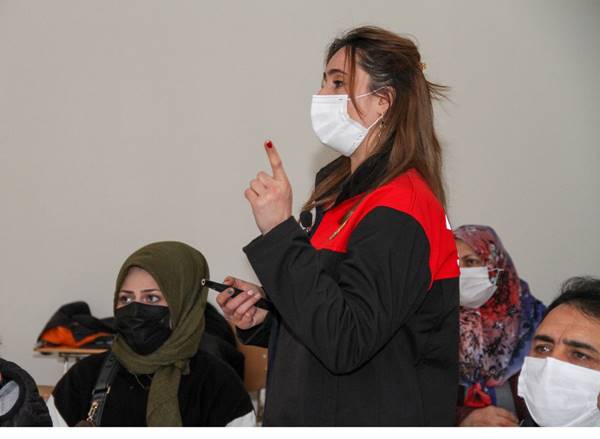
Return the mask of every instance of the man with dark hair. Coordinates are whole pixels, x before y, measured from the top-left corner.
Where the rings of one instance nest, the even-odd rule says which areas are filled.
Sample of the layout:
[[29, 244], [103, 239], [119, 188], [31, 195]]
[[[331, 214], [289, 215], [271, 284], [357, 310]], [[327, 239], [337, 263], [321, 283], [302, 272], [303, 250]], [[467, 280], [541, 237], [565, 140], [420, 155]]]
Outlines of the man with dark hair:
[[526, 360], [519, 379], [519, 394], [525, 401], [532, 419], [526, 419], [524, 425], [529, 426], [600, 426], [600, 279], [588, 277], [576, 277], [566, 281], [558, 298], [554, 300], [548, 308], [545, 317], [538, 328], [534, 337], [531, 350]]

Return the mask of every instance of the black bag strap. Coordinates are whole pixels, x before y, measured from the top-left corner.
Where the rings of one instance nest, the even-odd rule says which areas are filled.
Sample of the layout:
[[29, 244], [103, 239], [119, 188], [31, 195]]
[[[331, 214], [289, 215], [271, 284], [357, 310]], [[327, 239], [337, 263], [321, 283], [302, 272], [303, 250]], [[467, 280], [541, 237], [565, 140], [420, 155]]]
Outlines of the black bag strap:
[[87, 417], [86, 421], [90, 423], [94, 426], [100, 426], [106, 399], [110, 392], [112, 383], [119, 369], [120, 365], [115, 355], [111, 352], [110, 352], [105, 359], [101, 368], [99, 375], [92, 393], [91, 405]]

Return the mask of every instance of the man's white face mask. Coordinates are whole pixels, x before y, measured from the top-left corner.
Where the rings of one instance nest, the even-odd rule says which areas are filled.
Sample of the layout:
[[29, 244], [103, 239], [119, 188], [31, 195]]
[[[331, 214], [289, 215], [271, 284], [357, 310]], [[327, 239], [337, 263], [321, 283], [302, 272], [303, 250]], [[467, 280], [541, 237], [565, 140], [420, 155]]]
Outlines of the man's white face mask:
[[472, 267], [460, 268], [459, 288], [460, 296], [460, 305], [467, 308], [475, 309], [480, 307], [491, 298], [498, 287], [490, 281], [487, 267]]
[[536, 358], [527, 356], [521, 371], [518, 384], [518, 395], [524, 398], [528, 409], [533, 419], [538, 425], [546, 427], [565, 427], [569, 426], [590, 427], [600, 427], [600, 410], [598, 406], [598, 396], [600, 392], [600, 371], [578, 366], [549, 357], [544, 359]]

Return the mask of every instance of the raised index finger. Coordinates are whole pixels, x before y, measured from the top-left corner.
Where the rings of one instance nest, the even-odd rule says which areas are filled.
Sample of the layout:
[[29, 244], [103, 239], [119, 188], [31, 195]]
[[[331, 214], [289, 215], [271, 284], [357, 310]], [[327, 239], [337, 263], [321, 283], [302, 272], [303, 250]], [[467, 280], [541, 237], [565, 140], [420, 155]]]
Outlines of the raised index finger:
[[287, 180], [287, 176], [284, 170], [282, 162], [277, 150], [271, 140], [267, 140], [265, 143], [265, 147], [267, 154], [273, 173], [273, 177], [277, 180]]

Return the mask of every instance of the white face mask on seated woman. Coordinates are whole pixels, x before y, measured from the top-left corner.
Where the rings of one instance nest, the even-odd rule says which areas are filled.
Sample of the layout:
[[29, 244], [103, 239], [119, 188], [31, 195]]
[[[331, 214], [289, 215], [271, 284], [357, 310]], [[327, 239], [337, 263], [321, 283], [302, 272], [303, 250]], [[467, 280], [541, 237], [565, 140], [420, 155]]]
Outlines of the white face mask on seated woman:
[[493, 284], [489, 278], [489, 271], [485, 265], [480, 267], [460, 267], [460, 274], [459, 284], [460, 296], [460, 305], [467, 308], [475, 309], [480, 307], [490, 299], [497, 289], [496, 280]]

